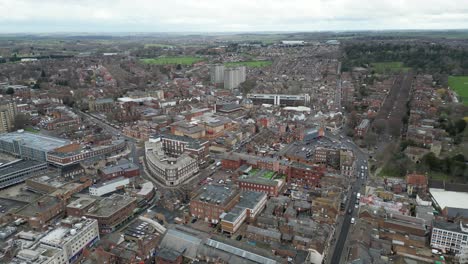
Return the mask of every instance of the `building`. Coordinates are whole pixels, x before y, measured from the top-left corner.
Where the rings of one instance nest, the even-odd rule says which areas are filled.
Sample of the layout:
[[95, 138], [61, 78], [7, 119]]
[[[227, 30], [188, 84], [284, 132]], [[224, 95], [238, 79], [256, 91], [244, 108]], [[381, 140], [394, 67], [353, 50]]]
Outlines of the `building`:
[[246, 236], [249, 240], [260, 241], [269, 243], [272, 242], [281, 242], [281, 232], [278, 231], [280, 230], [270, 229], [265, 229], [257, 227], [252, 225], [248, 225], [247, 227]]
[[101, 177], [102, 178], [108, 180], [113, 179], [119, 177], [123, 177], [130, 178], [135, 177], [140, 175], [140, 171], [139, 166], [131, 162], [126, 159], [122, 159], [117, 162], [117, 164], [110, 165], [103, 168], [99, 170]]
[[68, 166], [79, 163], [86, 160], [102, 157], [123, 151], [126, 147], [126, 142], [121, 139], [112, 141], [109, 145], [101, 145], [90, 148], [83, 148], [78, 145], [72, 149], [58, 149], [51, 151], [47, 153], [47, 161], [53, 165], [61, 167]]
[[105, 113], [112, 112], [114, 109], [114, 100], [111, 98], [101, 98], [97, 99], [90, 99], [89, 102], [89, 111], [92, 112]]
[[17, 131], [19, 132], [14, 132], [0, 135], [0, 151], [20, 158], [39, 161], [47, 161], [47, 153], [56, 149], [66, 147], [72, 144], [67, 140], [21, 131]]
[[287, 182], [291, 182], [295, 183], [299, 185], [306, 185], [310, 187], [316, 186], [320, 183], [320, 179], [324, 176], [325, 168], [322, 166], [315, 165], [313, 166], [306, 165], [301, 163], [293, 162], [289, 167], [287, 175], [288, 179]]
[[246, 67], [244, 66], [239, 66], [241, 67], [229, 68], [225, 69], [224, 72], [224, 87], [225, 89], [229, 89], [231, 90], [236, 88], [242, 83], [246, 80]]
[[296, 106], [306, 106], [310, 104], [310, 95], [306, 94], [297, 95], [277, 94], [248, 94], [247, 97], [249, 99], [255, 104], [270, 104], [275, 105]]
[[129, 178], [121, 177], [120, 177], [98, 184], [93, 185], [89, 187], [89, 191], [90, 195], [95, 196], [102, 196], [116, 191], [120, 189], [122, 189], [126, 186], [130, 184], [130, 182]]
[[50, 222], [63, 214], [65, 210], [65, 202], [61, 199], [54, 196], [45, 195], [25, 206], [12, 215], [16, 218], [21, 218], [26, 220], [33, 229], [40, 230], [47, 226]]
[[133, 214], [135, 208], [136, 210], [137, 199], [132, 197], [114, 194], [110, 196], [99, 200], [94, 204], [85, 212], [84, 216], [95, 219], [98, 221], [100, 233], [110, 233], [114, 231], [119, 227], [123, 225]]
[[165, 134], [154, 137], [154, 139], [159, 137], [162, 143], [164, 152], [170, 155], [175, 156], [185, 153], [197, 158], [199, 164], [203, 164], [208, 161], [209, 155], [209, 141], [200, 139], [195, 139], [185, 136], [180, 136], [168, 134]]
[[62, 225], [54, 229], [41, 238], [39, 243], [44, 246], [59, 249], [61, 253], [57, 257], [57, 263], [74, 263], [83, 254], [83, 250], [92, 246], [100, 239], [97, 219], [85, 219], [73, 217], [67, 217], [59, 223]]
[[364, 137], [369, 129], [370, 123], [369, 119], [363, 119], [359, 125], [355, 128], [355, 132], [356, 136], [360, 137]]
[[30, 160], [21, 160], [7, 165], [0, 168], [0, 189], [23, 182], [28, 179], [38, 174], [47, 170], [48, 168], [47, 163], [43, 162], [36, 161]]
[[46, 193], [62, 199], [66, 200], [70, 199], [73, 194], [78, 193], [91, 186], [92, 184], [92, 179], [85, 177], [81, 178], [72, 176], [64, 176], [58, 171], [48, 171], [37, 176], [32, 177], [26, 180], [26, 189], [38, 193]]
[[[160, 138], [155, 138], [145, 143], [145, 149], [146, 165], [151, 175], [164, 184], [170, 186], [178, 185], [190, 179], [199, 172], [199, 165], [197, 157], [194, 158], [184, 151], [181, 155], [176, 154], [182, 146], [177, 147], [171, 150], [174, 155], [171, 155], [165, 151], [163, 143]], [[165, 142], [170, 145], [168, 141]]]
[[66, 214], [69, 216], [81, 217], [85, 215], [85, 214], [92, 206], [96, 204], [98, 198], [96, 196], [96, 199], [91, 197], [92, 196], [83, 196], [69, 203], [66, 207]]
[[324, 129], [321, 127], [315, 127], [317, 128], [312, 128], [305, 131], [304, 132], [303, 141], [306, 142], [310, 142], [316, 139], [324, 136]]
[[16, 102], [12, 101], [0, 101], [0, 133], [5, 133], [11, 131], [14, 127], [14, 123], [15, 117], [17, 113], [17, 106]]
[[190, 203], [190, 214], [194, 217], [216, 224], [218, 223], [221, 215], [226, 212], [230, 210], [238, 203], [240, 196], [239, 190], [236, 188], [217, 185], [207, 185], [207, 186], [202, 188], [202, 189]]
[[267, 196], [265, 193], [252, 191], [243, 191], [240, 195], [240, 199], [236, 206], [228, 212], [220, 214], [221, 223], [221, 227], [223, 232], [231, 234], [235, 233], [240, 227], [244, 221], [249, 220], [253, 220], [262, 212], [266, 205], [267, 200]]
[[211, 83], [215, 84], [219, 84], [224, 82], [224, 73], [225, 69], [224, 65], [220, 64], [213, 64], [215, 65], [210, 65], [210, 73]]
[[266, 193], [269, 196], [277, 196], [285, 184], [285, 174], [283, 179], [281, 175], [269, 170], [249, 170], [238, 177], [237, 182], [240, 189], [243, 190], [253, 191]]
[[414, 174], [409, 174], [406, 176], [407, 192], [410, 195], [415, 195], [419, 193], [426, 194], [426, 193], [428, 189], [428, 180], [426, 176], [424, 175], [413, 173]]
[[431, 239], [430, 243], [431, 247], [442, 250], [444, 252], [456, 254], [460, 253], [461, 249], [468, 246], [468, 225], [462, 221], [458, 223], [453, 223], [435, 220], [433, 224]]

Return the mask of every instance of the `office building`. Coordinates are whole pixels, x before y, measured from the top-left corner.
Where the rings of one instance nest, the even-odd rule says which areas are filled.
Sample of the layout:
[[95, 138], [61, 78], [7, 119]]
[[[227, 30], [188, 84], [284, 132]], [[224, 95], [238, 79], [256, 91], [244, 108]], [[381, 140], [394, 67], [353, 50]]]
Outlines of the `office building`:
[[19, 132], [14, 132], [0, 135], [0, 151], [20, 158], [25, 159], [40, 161], [47, 161], [47, 153], [56, 149], [71, 145], [68, 140], [52, 137], [21, 131], [17, 131]]
[[210, 73], [211, 83], [215, 84], [219, 84], [224, 82], [224, 73], [225, 69], [224, 65], [220, 64], [213, 64], [215, 65], [210, 65]]
[[296, 106], [306, 106], [310, 104], [310, 95], [306, 94], [297, 95], [277, 94], [248, 94], [247, 97], [249, 99], [255, 104], [270, 104], [275, 105]]
[[36, 161], [30, 160], [22, 160], [17, 162], [11, 163], [1, 168], [0, 169], [0, 189], [23, 182], [28, 179], [38, 174], [47, 170], [47, 163], [43, 162]]
[[194, 157], [198, 160], [199, 164], [203, 164], [208, 161], [209, 155], [209, 141], [201, 139], [194, 139], [190, 137], [184, 136], [180, 136], [169, 134], [163, 134], [152, 138], [160, 138], [162, 143], [164, 152], [169, 154], [173, 156], [180, 155], [186, 153]]
[[73, 217], [69, 217], [61, 221], [60, 226], [51, 231], [42, 238], [40, 239], [40, 243], [44, 246], [59, 249], [61, 254], [57, 254], [57, 262], [50, 262], [53, 263], [74, 263], [82, 254], [84, 249], [93, 245], [99, 240], [99, 232], [97, 219], [85, 219]]
[[164, 184], [170, 186], [178, 185], [195, 176], [199, 171], [199, 164], [197, 159], [184, 152], [180, 155], [168, 154], [164, 149], [160, 138], [151, 140], [145, 143], [145, 154], [147, 167], [151, 175]]
[[444, 252], [448, 252], [457, 254], [461, 252], [462, 248], [467, 247], [468, 245], [468, 225], [462, 221], [457, 223], [453, 223], [442, 221], [435, 220], [433, 223], [433, 227], [432, 232], [430, 245], [434, 248], [442, 250]]

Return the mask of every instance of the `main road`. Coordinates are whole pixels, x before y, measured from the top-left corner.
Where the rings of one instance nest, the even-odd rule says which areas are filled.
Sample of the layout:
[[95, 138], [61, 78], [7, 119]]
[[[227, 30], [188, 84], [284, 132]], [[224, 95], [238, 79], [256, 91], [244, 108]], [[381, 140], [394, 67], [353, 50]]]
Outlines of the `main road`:
[[[368, 154], [362, 150], [351, 140], [345, 140], [341, 139], [342, 144], [351, 149], [356, 156], [355, 181], [351, 184], [345, 209], [345, 213], [341, 227], [339, 233], [337, 238], [331, 258], [327, 259], [326, 263], [336, 264], [341, 263], [343, 256], [347, 253], [344, 250], [348, 234], [352, 225], [351, 222], [351, 218], [357, 218], [357, 210], [355, 212], [356, 196], [367, 179], [369, 175], [367, 169], [361, 169], [369, 166], [367, 164]], [[340, 141], [340, 138], [330, 133], [326, 133], [325, 137], [332, 139], [330, 140]]]

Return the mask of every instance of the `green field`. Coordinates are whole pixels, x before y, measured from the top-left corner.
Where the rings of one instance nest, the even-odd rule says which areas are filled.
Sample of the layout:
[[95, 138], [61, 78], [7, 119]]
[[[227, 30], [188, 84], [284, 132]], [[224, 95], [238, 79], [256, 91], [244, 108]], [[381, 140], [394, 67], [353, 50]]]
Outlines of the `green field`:
[[272, 65], [272, 61], [269, 61], [260, 60], [256, 61], [248, 61], [234, 62], [230, 62], [223, 64], [228, 67], [240, 66], [244, 66], [252, 68], [256, 68], [267, 67]]
[[204, 60], [203, 58], [195, 57], [161, 57], [157, 58], [151, 58], [141, 59], [142, 62], [147, 64], [164, 65], [175, 65], [179, 64], [184, 65], [191, 65], [193, 64]]
[[371, 65], [373, 70], [377, 73], [394, 73], [402, 71], [405, 72], [409, 71], [410, 68], [408, 67], [404, 67], [404, 64], [401, 62], [381, 62], [377, 63], [372, 63]]
[[454, 90], [461, 99], [465, 105], [468, 105], [468, 76], [449, 76], [448, 82], [450, 87]]

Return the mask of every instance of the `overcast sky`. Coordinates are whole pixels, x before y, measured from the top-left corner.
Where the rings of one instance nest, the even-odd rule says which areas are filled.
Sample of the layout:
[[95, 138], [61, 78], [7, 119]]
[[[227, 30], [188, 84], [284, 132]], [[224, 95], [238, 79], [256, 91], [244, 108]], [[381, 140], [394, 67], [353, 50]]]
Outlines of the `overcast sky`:
[[365, 30], [406, 29], [468, 29], [468, 0], [302, 0], [102, 0], [0, 0], [0, 32], [5, 33], [28, 32], [190, 32], [279, 31]]

